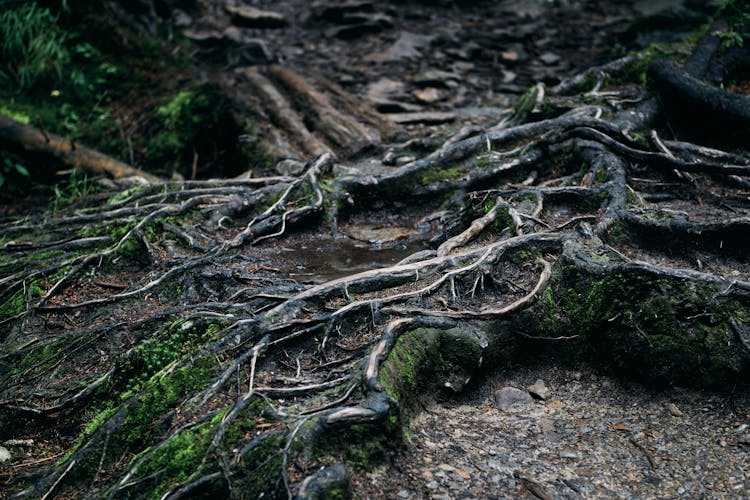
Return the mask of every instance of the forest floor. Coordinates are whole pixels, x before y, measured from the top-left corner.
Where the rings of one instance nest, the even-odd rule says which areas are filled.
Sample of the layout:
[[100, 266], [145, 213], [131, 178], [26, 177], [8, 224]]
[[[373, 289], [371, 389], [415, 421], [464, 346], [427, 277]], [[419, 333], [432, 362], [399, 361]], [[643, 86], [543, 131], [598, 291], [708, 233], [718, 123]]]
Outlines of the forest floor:
[[[201, 67], [230, 94], [248, 90], [236, 81], [237, 57], [260, 58], [297, 71], [333, 102], [346, 95], [355, 119], [377, 139], [363, 145], [340, 144], [319, 130], [298, 144], [287, 137], [277, 140], [291, 158], [306, 161], [327, 150], [340, 155], [332, 167], [333, 176], [383, 176], [435, 149], [459, 130], [486, 131], [511, 114], [521, 95], [539, 81], [550, 88], [574, 74], [635, 49], [659, 43], [659, 51], [685, 51], [680, 42], [701, 25], [692, 2], [635, 2], [630, 5], [599, 1], [508, 1], [496, 2], [458, 2], [436, 5], [366, 2], [263, 2], [292, 23], [285, 29], [249, 29], [242, 45], [260, 50], [247, 54], [211, 52]], [[511, 362], [498, 356], [459, 395], [446, 391], [417, 394], [403, 407], [401, 442], [392, 442], [383, 462], [368, 470], [350, 469], [352, 490], [358, 498], [478, 498], [745, 497], [750, 495], [750, 390], [740, 385], [709, 393], [656, 380], [657, 388], [628, 380], [645, 376], [605, 365], [556, 363], [553, 347]], [[130, 363], [151, 324], [177, 315], [192, 325], [191, 312], [225, 320], [257, 316], [295, 302], [297, 295], [340, 279], [392, 266], [419, 251], [430, 250], [458, 231], [430, 194], [384, 202], [373, 196], [331, 225], [326, 219], [310, 228], [294, 227], [281, 235], [211, 257], [209, 224], [226, 242], [242, 234], [245, 213], [225, 227], [212, 210], [232, 197], [231, 190], [217, 200], [204, 193], [207, 218], [175, 222], [174, 237], [143, 238], [147, 260], [126, 253], [60, 287], [39, 313], [18, 321], [7, 345], [32, 351], [70, 331], [81, 332], [81, 345], [37, 374], [31, 364], [3, 394], [3, 405], [52, 406], [77, 390], [79, 380], [94, 381]], [[324, 367], [341, 361], [340, 375], [356, 379], [363, 357], [379, 339], [373, 306], [372, 327], [358, 316], [332, 337], [328, 352], [317, 351], [321, 329], [312, 304], [300, 305], [278, 329], [281, 348], [265, 357], [242, 358], [235, 385], [220, 389], [194, 414], [188, 392], [153, 417], [171, 439], [191, 417], [196, 422], [241, 399], [240, 385], [268, 390], [266, 400], [291, 413], [310, 410], [305, 387], [329, 383]], [[750, 214], [746, 190], [701, 177], [701, 189], [669, 177], [633, 171], [630, 184], [642, 210], [664, 215], [684, 214], [697, 223]], [[95, 434], [84, 430], [94, 415], [82, 412], [61, 423], [53, 415], [41, 425], [3, 439], [14, 460], [0, 466], [0, 485], [25, 486], [18, 470], [32, 477]], [[575, 165], [555, 165], [547, 172], [526, 166], [502, 188], [521, 191], [530, 184], [564, 192], [531, 217], [534, 236], [602, 217], [606, 208], [578, 204], [574, 189], [598, 189], [594, 170], [585, 174]], [[702, 242], [681, 252], [650, 244], [613, 243], [606, 252], [615, 262], [712, 273], [718, 280], [749, 280], [748, 259], [736, 253], [724, 254]], [[520, 300], [535, 287], [538, 265], [505, 259], [497, 265], [504, 280], [474, 297], [479, 281], [468, 280], [458, 301], [445, 291], [431, 306], [449, 312]], [[7, 252], [26, 251], [21, 213], [44, 213], [35, 194], [28, 203], [4, 206]], [[150, 449], [129, 444], [110, 461], [106, 440], [93, 485], [108, 484]], [[155, 287], [134, 301], [114, 296], [149, 285], [183, 263], [201, 261], [200, 272], [165, 290]], [[112, 209], [140, 213], [141, 206], [173, 207], [182, 202], [180, 194], [143, 191]], [[362, 297], [375, 303], [393, 290], [351, 292], [344, 286], [344, 296], [325, 295], [319, 310], [336, 313]], [[225, 18], [187, 18], [180, 22], [196, 41], [227, 29]], [[498, 403], [496, 393], [511, 386], [523, 393], [539, 379], [549, 391], [542, 399], [525, 396], [512, 408]], [[258, 341], [238, 328], [236, 345], [217, 339], [218, 353], [229, 353], [220, 368], [231, 365], [233, 355]], [[184, 358], [160, 358], [170, 376], [187, 357], [210, 355], [185, 340]], [[489, 228], [466, 248], [473, 252], [510, 236]], [[72, 207], [68, 215], [84, 215], [114, 193], [106, 192]], [[253, 119], [280, 129], [284, 121], [260, 103]], [[299, 468], [288, 467], [293, 489], [316, 468], [300, 458]], [[479, 193], [464, 206], [466, 219], [493, 198]], [[398, 293], [411, 293], [430, 280], [416, 270], [416, 280], [399, 284]], [[138, 388], [148, 387], [161, 372], [150, 367], [135, 377]], [[94, 408], [116, 418], [108, 395], [96, 394]], [[279, 175], [279, 184], [301, 174], [259, 168], [254, 175]], [[68, 471], [59, 465], [44, 485], [52, 491]], [[630, 81], [626, 83], [621, 102], [644, 98]], [[321, 394], [340, 406], [353, 394], [332, 391]], [[310, 335], [295, 341], [296, 323], [311, 323]], [[263, 432], [284, 427], [278, 421], [258, 417]], [[86, 493], [80, 486], [63, 484], [67, 496]], [[50, 227], [64, 235], [67, 226], [51, 217]], [[316, 119], [299, 110], [299, 121], [309, 125]], [[292, 210], [305, 205], [303, 195], [288, 204]], [[596, 99], [611, 89], [597, 87], [589, 94]], [[354, 25], [340, 22], [343, 14], [359, 19]], [[504, 193], [519, 208], [524, 197]], [[563, 250], [531, 250], [547, 257]], [[110, 300], [105, 309], [97, 309], [96, 300]], [[299, 388], [301, 396], [283, 394]], [[280, 193], [270, 191], [263, 203]], [[168, 479], [170, 489], [181, 484]]]
[[[607, 498], [744, 497], [750, 486], [748, 449], [750, 438], [750, 395], [745, 387], [728, 394], [712, 394], [678, 387], [656, 390], [607, 376], [585, 366], [574, 369], [548, 365], [541, 360], [535, 365], [509, 367], [482, 377], [463, 395], [437, 401], [426, 397], [404, 431], [404, 446], [390, 457], [389, 463], [354, 479], [354, 491], [362, 498]], [[549, 390], [545, 400], [532, 399], [502, 410], [496, 402], [495, 392], [509, 386], [523, 390], [541, 380]]]

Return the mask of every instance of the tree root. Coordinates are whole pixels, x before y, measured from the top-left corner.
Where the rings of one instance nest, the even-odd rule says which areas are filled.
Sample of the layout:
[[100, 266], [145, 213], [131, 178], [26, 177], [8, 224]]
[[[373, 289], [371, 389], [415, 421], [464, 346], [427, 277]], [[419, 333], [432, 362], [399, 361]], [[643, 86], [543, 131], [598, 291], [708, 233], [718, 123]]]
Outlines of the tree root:
[[[487, 360], [502, 364], [503, 354], [553, 344], [558, 357], [574, 359], [584, 351], [609, 362], [611, 371], [654, 383], [693, 383], [715, 387], [746, 377], [750, 369], [747, 317], [750, 304], [746, 242], [741, 238], [750, 222], [746, 191], [750, 162], [744, 155], [682, 141], [665, 140], [663, 131], [653, 133], [657, 110], [650, 99], [636, 104], [595, 89], [580, 108], [527, 124], [509, 122], [478, 136], [466, 130], [417, 161], [373, 174], [363, 168], [335, 178], [331, 155], [319, 155], [300, 176], [151, 185], [112, 198], [96, 207], [50, 214], [41, 221], [5, 221], [0, 259], [0, 321], [7, 330], [2, 338], [0, 422], [55, 420], [57, 429], [77, 436], [63, 460], [42, 470], [36, 482], [11, 486], [22, 497], [51, 493], [95, 497], [152, 495], [167, 498], [245, 493], [313, 498], [328, 490], [346, 490], [352, 463], [364, 467], [381, 458], [422, 391], [437, 394], [459, 392]], [[369, 213], [371, 200], [396, 206], [407, 196], [425, 207], [423, 222], [433, 247], [398, 263], [312, 284], [297, 283], [283, 270], [279, 242], [303, 225], [343, 224]], [[600, 69], [561, 85], [552, 94], [566, 94], [582, 88]], [[15, 437], [24, 437], [20, 426], [3, 425]], [[273, 76], [295, 86], [294, 79], [276, 70]], [[552, 98], [539, 90], [534, 103]], [[630, 60], [602, 69], [614, 72]]]

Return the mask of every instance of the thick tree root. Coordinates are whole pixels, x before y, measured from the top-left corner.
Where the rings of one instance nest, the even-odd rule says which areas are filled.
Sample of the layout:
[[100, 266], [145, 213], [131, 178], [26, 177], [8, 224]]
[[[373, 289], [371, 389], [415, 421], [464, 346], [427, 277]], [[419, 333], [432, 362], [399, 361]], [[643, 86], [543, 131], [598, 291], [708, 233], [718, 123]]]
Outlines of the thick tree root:
[[[368, 467], [381, 460], [424, 390], [434, 394], [460, 392], [488, 359], [497, 364], [527, 350], [552, 346], [558, 359], [572, 361], [587, 353], [605, 369], [653, 384], [695, 384], [709, 387], [742, 381], [750, 372], [748, 243], [740, 236], [750, 223], [746, 189], [750, 163], [743, 155], [661, 138], [647, 126], [657, 117], [651, 99], [632, 109], [613, 92], [587, 94], [585, 106], [528, 124], [507, 123], [477, 136], [466, 130], [425, 157], [401, 167], [371, 171], [356, 166], [336, 178], [330, 154], [319, 155], [300, 176], [148, 185], [110, 198], [95, 208], [68, 209], [39, 221], [3, 221], [0, 288], [1, 353], [0, 439], [20, 438], [48, 427], [67, 436], [68, 442], [48, 436], [62, 455], [55, 464], [27, 465], [28, 476], [12, 476], [12, 490], [24, 497], [62, 495], [87, 497], [233, 495], [316, 498], [328, 491], [346, 493], [351, 466]], [[365, 216], [374, 199], [396, 208], [406, 195], [423, 212], [412, 216], [432, 245], [397, 264], [313, 283], [299, 283], [283, 268], [283, 242], [297, 228], [321, 223], [334, 228]], [[268, 75], [296, 88], [303, 84], [278, 68]], [[571, 92], [583, 84], [580, 78], [557, 90]], [[345, 119], [321, 112], [320, 121]], [[246, 75], [260, 89], [261, 75]]]

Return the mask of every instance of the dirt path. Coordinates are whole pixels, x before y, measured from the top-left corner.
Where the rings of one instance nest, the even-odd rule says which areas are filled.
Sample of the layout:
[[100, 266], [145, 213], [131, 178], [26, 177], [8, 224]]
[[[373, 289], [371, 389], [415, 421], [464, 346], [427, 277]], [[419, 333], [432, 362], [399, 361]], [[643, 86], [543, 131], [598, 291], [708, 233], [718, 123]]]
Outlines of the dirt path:
[[[677, 388], [656, 392], [586, 370], [534, 366], [514, 369], [486, 377], [463, 396], [439, 402], [431, 401], [412, 419], [405, 433], [406, 448], [392, 457], [391, 463], [355, 480], [355, 492], [362, 498], [585, 498], [739, 498], [747, 496], [750, 486], [750, 397], [746, 390], [724, 397]], [[541, 379], [550, 391], [545, 401], [533, 400], [507, 411], [500, 410], [493, 394], [504, 387], [526, 388]]]
[[[0, 429], [14, 461], [0, 468], [4, 485], [28, 495], [166, 497], [252, 495], [315, 497], [314, 488], [341, 493], [347, 468], [359, 497], [566, 497], [748, 495], [748, 395], [735, 388], [733, 398], [672, 389], [656, 394], [583, 370], [517, 366], [474, 381], [464, 396], [433, 401], [440, 387], [463, 387], [484, 361], [503, 366], [497, 350], [543, 345], [632, 378], [725, 387], [748, 373], [750, 285], [744, 235], [750, 226], [747, 180], [717, 173], [717, 162], [732, 163], [729, 174], [750, 175], [748, 158], [670, 140], [666, 149], [653, 130], [658, 114], [655, 100], [632, 79], [592, 90], [596, 77], [575, 88], [578, 97], [548, 92], [544, 109], [512, 105], [535, 80], [551, 84], [607, 55], [634, 13], [606, 2], [537, 1], [446, 3], [354, 2], [262, 2], [280, 29], [230, 27], [226, 6], [213, 1], [216, 15], [188, 21], [196, 46], [225, 48], [203, 52], [238, 106], [286, 161], [252, 178], [164, 183], [97, 195], [99, 204], [68, 207], [42, 220], [10, 220], [3, 222], [2, 298], [2, 372], [11, 382], [0, 391]], [[494, 392], [511, 385], [527, 402], [511, 412], [496, 408]], [[531, 401], [524, 388], [540, 378], [551, 391], [543, 402]], [[401, 447], [401, 423], [406, 444], [383, 467], [363, 472], [379, 454]], [[407, 412], [416, 395], [424, 398], [422, 412]], [[540, 85], [525, 103], [542, 102]], [[253, 63], [253, 46], [268, 60]]]

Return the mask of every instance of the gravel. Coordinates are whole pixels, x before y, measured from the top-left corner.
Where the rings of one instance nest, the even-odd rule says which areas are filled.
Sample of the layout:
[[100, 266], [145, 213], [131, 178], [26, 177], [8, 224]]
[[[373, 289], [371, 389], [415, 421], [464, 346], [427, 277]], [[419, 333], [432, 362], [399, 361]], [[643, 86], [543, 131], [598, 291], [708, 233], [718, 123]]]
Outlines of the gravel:
[[[531, 498], [672, 498], [676, 497], [743, 498], [750, 496], [750, 446], [744, 442], [750, 422], [750, 391], [745, 389], [722, 395], [677, 388], [655, 392], [585, 370], [578, 371], [551, 367], [534, 367], [487, 377], [470, 392], [451, 401], [426, 401], [422, 412], [414, 416], [405, 428], [405, 446], [391, 458], [388, 464], [355, 479], [354, 493], [362, 498], [488, 498], [526, 497]], [[547, 401], [536, 400], [521, 412], [506, 413], [497, 407], [494, 393], [504, 387], [525, 388], [542, 380], [551, 393]]]

